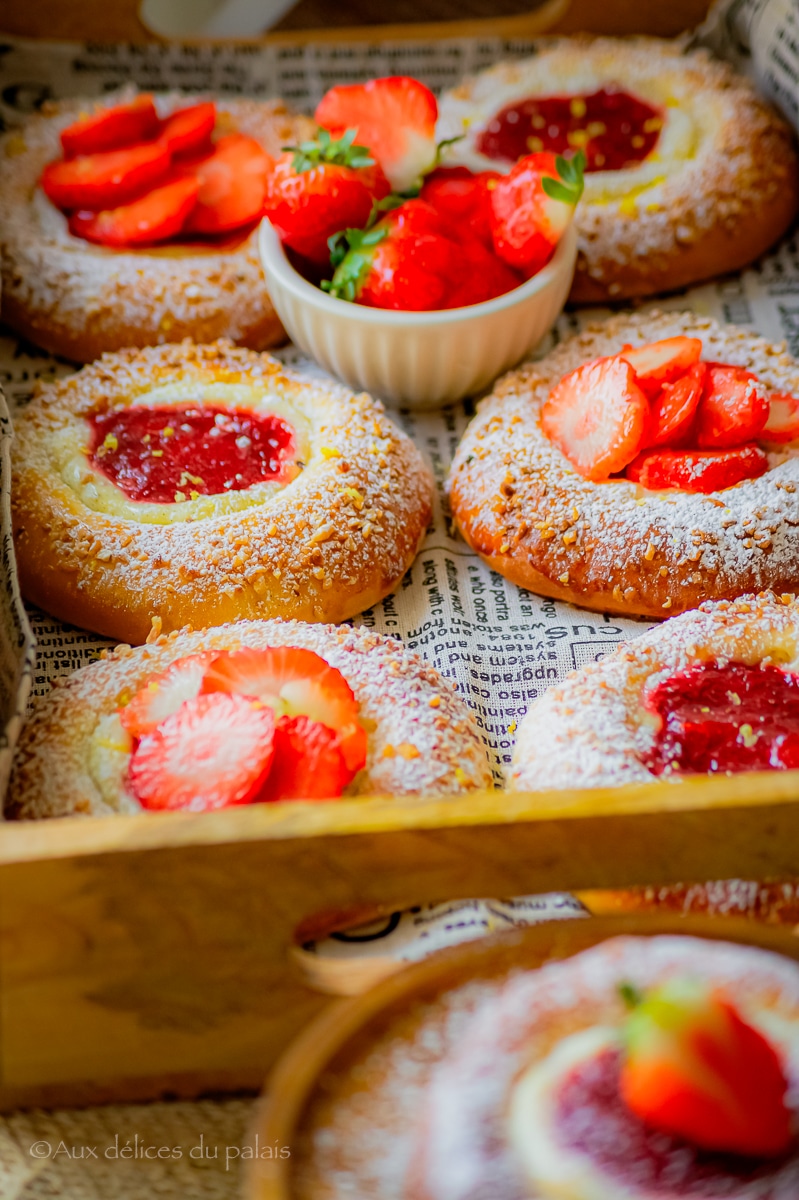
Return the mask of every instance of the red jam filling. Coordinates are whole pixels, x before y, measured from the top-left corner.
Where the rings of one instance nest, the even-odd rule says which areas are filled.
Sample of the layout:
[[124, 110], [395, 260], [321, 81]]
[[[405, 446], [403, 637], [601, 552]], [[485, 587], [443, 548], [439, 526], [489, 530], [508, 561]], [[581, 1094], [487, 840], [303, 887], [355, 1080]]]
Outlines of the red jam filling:
[[562, 1082], [556, 1099], [555, 1124], [559, 1137], [573, 1149], [589, 1157], [599, 1170], [618, 1179], [620, 1185], [648, 1196], [713, 1198], [747, 1196], [763, 1200], [778, 1200], [799, 1194], [799, 1158], [793, 1151], [781, 1159], [764, 1161], [702, 1150], [683, 1140], [647, 1127], [624, 1103], [619, 1087], [621, 1052], [616, 1048], [609, 1048], [574, 1068]]
[[296, 449], [294, 429], [277, 415], [225, 409], [209, 406], [120, 408], [92, 418], [91, 462], [131, 500], [167, 503], [243, 489], [264, 481], [288, 482]]
[[646, 698], [646, 708], [660, 716], [662, 723], [653, 747], [645, 761], [650, 770], [659, 775], [665, 772], [706, 773], [799, 768], [799, 677], [771, 665], [753, 666], [733, 662], [725, 665], [710, 662], [697, 665], [658, 684]]
[[491, 159], [513, 162], [530, 153], [546, 151], [562, 154], [582, 148], [587, 156], [586, 172], [617, 170], [637, 165], [651, 153], [657, 143], [663, 123], [662, 112], [625, 91], [609, 86], [590, 95], [537, 98], [533, 97], [513, 102], [494, 116], [477, 140], [477, 151]]

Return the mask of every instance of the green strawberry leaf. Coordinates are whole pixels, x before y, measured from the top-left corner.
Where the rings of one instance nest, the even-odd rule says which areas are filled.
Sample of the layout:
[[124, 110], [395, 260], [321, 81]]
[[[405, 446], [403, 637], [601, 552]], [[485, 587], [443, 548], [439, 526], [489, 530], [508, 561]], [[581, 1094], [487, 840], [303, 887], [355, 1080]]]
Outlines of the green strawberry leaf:
[[332, 280], [323, 280], [320, 286], [323, 290], [334, 297], [352, 302], [356, 299], [363, 281], [371, 266], [374, 247], [388, 235], [388, 228], [375, 227], [367, 230], [349, 229], [332, 236], [328, 241], [328, 246], [335, 242], [337, 247], [334, 252], [337, 256], [343, 244], [343, 238], [349, 245], [349, 249], [334, 262], [331, 254], [331, 263], [335, 268]]
[[284, 152], [293, 152], [292, 166], [297, 174], [303, 173], [316, 166], [325, 164], [345, 166], [357, 169], [374, 165], [375, 161], [367, 147], [354, 144], [356, 129], [347, 129], [340, 139], [333, 140], [327, 130], [320, 128], [316, 139], [301, 143], [297, 146], [282, 146]]
[[465, 135], [458, 135], [451, 138], [443, 139], [437, 143], [435, 157], [432, 165], [425, 174], [426, 174], [440, 166], [444, 152], [451, 146], [464, 139]]
[[628, 1010], [632, 1011], [637, 1008], [642, 1004], [644, 997], [641, 991], [628, 981], [624, 981], [618, 984], [618, 991]]
[[581, 148], [572, 159], [567, 159], [562, 156], [556, 156], [556, 168], [560, 179], [547, 176], [542, 177], [542, 186], [546, 194], [552, 198], [574, 206], [582, 196], [584, 188], [584, 170], [586, 163], [585, 153]]
[[576, 203], [575, 195], [573, 190], [560, 182], [546, 176], [542, 178], [542, 188], [549, 197], [567, 204], [572, 205]]
[[373, 204], [365, 228], [369, 229], [374, 225], [381, 214], [388, 212], [401, 206], [406, 201], [407, 197], [398, 193], [392, 192], [381, 199], [373, 201]]
[[344, 230], [331, 235], [327, 240], [327, 244], [330, 251], [330, 260], [331, 266], [335, 269], [344, 258], [349, 249], [348, 236], [349, 230]]

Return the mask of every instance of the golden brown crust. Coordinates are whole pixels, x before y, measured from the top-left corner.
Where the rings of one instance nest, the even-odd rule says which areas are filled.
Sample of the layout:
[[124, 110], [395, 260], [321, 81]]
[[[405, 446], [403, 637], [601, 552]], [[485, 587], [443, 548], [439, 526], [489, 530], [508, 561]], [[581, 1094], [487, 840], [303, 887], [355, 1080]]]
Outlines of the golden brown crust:
[[206, 650], [234, 650], [244, 647], [295, 646], [314, 651], [341, 672], [353, 690], [368, 737], [367, 763], [347, 794], [461, 794], [491, 784], [491, 774], [479, 734], [466, 707], [451, 683], [395, 639], [356, 629], [275, 620], [242, 622], [206, 631], [164, 635], [148, 646], [119, 648], [101, 660], [59, 681], [48, 695], [38, 701], [20, 739], [7, 804], [7, 815], [25, 819], [79, 814], [98, 815], [141, 811], [126, 785], [129, 752], [109, 752], [109, 735], [97, 727], [118, 710], [121, 696], [131, 696], [176, 660]]
[[[220, 624], [231, 620], [277, 616], [312, 621], [341, 621], [373, 605], [394, 588], [415, 557], [431, 515], [431, 482], [428, 470], [414, 444], [389, 421], [381, 404], [338, 385], [305, 382], [270, 357], [235, 348], [228, 341], [198, 347], [189, 342], [104, 356], [69, 379], [40, 388], [30, 405], [17, 415], [13, 459], [13, 522], [21, 585], [26, 598], [63, 620], [133, 644], [145, 641], [155, 616], [165, 630]], [[129, 405], [152, 390], [179, 382], [184, 387], [195, 382], [194, 403], [210, 385], [243, 386], [278, 405], [306, 441], [305, 469], [287, 486], [236, 511], [220, 511], [219, 503], [252, 496], [254, 490], [158, 507], [155, 522], [113, 488], [123, 507], [115, 512], [91, 507], [100, 480], [86, 453], [87, 417], [111, 407]]]
[[592, 914], [601, 915], [624, 913], [650, 912], [740, 918], [793, 927], [799, 932], [799, 879], [762, 882], [736, 879], [694, 884], [683, 883], [654, 886], [644, 886], [622, 890], [598, 890], [579, 893], [579, 897]]
[[756, 372], [768, 389], [798, 394], [799, 366], [783, 349], [745, 331], [690, 313], [652, 313], [614, 317], [569, 339], [542, 360], [503, 377], [480, 408], [457, 449], [449, 484], [453, 514], [466, 541], [498, 572], [531, 591], [601, 611], [663, 618], [697, 606], [700, 602], [769, 589], [779, 593], [799, 590], [799, 450], [792, 448], [769, 455], [770, 469], [761, 477], [706, 496], [676, 491], [653, 492], [622, 479], [595, 484], [581, 477], [541, 430], [538, 414], [552, 387], [565, 374], [587, 360], [617, 352], [626, 341], [638, 345], [681, 333], [702, 338], [705, 359], [743, 365]]
[[[109, 106], [132, 94], [127, 90], [97, 101], [71, 100], [54, 104], [3, 139], [0, 148], [0, 237], [2, 248], [3, 318], [18, 333], [51, 352], [81, 362], [89, 362], [108, 350], [181, 341], [188, 336], [199, 342], [226, 337], [257, 351], [285, 340], [285, 334], [267, 293], [257, 250], [257, 231], [224, 247], [168, 247], [120, 251], [91, 244], [70, 234], [65, 219], [36, 186], [44, 165], [60, 156], [59, 131], [88, 109]], [[313, 124], [276, 101], [217, 99], [218, 127], [226, 132], [239, 131], [257, 139], [271, 155], [279, 154], [282, 146], [311, 135]], [[163, 112], [187, 104], [186, 96], [171, 94], [158, 98]]]
[[625, 87], [666, 112], [666, 125], [653, 154], [635, 169], [587, 174], [585, 195], [577, 210], [578, 261], [571, 299], [584, 304], [672, 290], [738, 269], [758, 258], [787, 231], [799, 207], [799, 169], [791, 129], [757, 94], [751, 83], [702, 51], [685, 51], [680, 44], [653, 38], [616, 39], [580, 37], [542, 40], [534, 57], [514, 63], [502, 63], [465, 82], [442, 98], [440, 136], [467, 135], [450, 153], [476, 167], [503, 167], [475, 153], [472, 139], [504, 105], [529, 95], [585, 94], [611, 82]]

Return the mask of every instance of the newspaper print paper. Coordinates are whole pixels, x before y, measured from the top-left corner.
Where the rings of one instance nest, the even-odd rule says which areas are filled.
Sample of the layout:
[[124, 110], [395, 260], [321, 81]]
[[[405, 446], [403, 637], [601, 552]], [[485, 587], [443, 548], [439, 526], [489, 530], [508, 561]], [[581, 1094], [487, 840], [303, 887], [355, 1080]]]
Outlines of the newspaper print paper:
[[[403, 640], [456, 681], [481, 730], [497, 781], [510, 758], [514, 729], [534, 698], [570, 671], [600, 657], [644, 631], [652, 623], [585, 611], [522, 591], [488, 569], [451, 529], [445, 505], [444, 484], [453, 453], [474, 408], [473, 399], [432, 414], [400, 412], [394, 415], [430, 460], [436, 480], [435, 518], [421, 552], [396, 593], [354, 621]], [[9, 128], [50, 97], [101, 93], [131, 82], [148, 89], [175, 88], [282, 98], [310, 111], [329, 85], [392, 73], [414, 74], [435, 89], [453, 85], [466, 74], [503, 58], [524, 56], [534, 50], [532, 42], [484, 38], [418, 43], [387, 42], [349, 46], [248, 46], [206, 47], [52, 44], [12, 41], [0, 45], [0, 121]], [[799, 352], [799, 246], [791, 239], [756, 268], [649, 307], [690, 308], [755, 330]], [[38, 645], [33, 693], [44, 694], [53, 680], [94, 659], [110, 643], [34, 611], [30, 614]], [[45, 354], [0, 328], [0, 376], [12, 411], [30, 398], [35, 382], [69, 375], [75, 366]], [[502, 922], [522, 922], [581, 910], [572, 898], [556, 896], [518, 900], [502, 911]], [[449, 907], [432, 915], [437, 937], [419, 940], [417, 950], [473, 935], [487, 913], [480, 906], [499, 902], [476, 901], [465, 923], [449, 920]], [[383, 949], [407, 958], [414, 930], [418, 937], [419, 916], [407, 913]], [[566, 314], [539, 353], [600, 313]], [[280, 356], [316, 374], [318, 370], [289, 347]], [[315, 946], [308, 953], [324, 958], [331, 947]]]

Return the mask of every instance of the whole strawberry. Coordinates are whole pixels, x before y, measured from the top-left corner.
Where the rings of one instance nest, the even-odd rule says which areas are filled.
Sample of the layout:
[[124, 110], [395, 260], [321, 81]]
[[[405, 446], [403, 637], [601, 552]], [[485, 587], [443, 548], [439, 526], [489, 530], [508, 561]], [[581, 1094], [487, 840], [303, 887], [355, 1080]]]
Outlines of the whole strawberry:
[[491, 171], [473, 172], [463, 166], [450, 167], [439, 167], [426, 177], [420, 195], [451, 223], [461, 239], [472, 236], [492, 247], [491, 206], [491, 194], [502, 177], [499, 172]]
[[708, 1150], [759, 1157], [782, 1154], [792, 1141], [791, 1114], [785, 1103], [786, 1079], [777, 1053], [766, 1037], [744, 1019], [729, 999], [703, 985], [686, 980], [673, 980], [641, 997], [628, 987], [622, 993], [633, 1008], [625, 1030], [626, 1054], [620, 1081], [622, 1095], [629, 1108], [649, 1125]]
[[432, 207], [418, 198], [402, 203], [367, 230], [348, 229], [345, 234], [349, 247], [340, 259], [331, 281], [323, 282], [322, 287], [334, 297], [377, 308], [412, 311], [428, 311], [443, 307], [451, 280], [458, 272], [460, 247], [446, 235], [446, 225]]
[[570, 222], [583, 190], [584, 155], [580, 150], [570, 161], [547, 151], [530, 155], [519, 160], [509, 174], [496, 181], [490, 193], [492, 234], [495, 251], [506, 263], [530, 277], [546, 265]]
[[480, 238], [467, 236], [459, 241], [459, 258], [457, 272], [452, 278], [443, 308], [457, 308], [485, 302], [519, 287], [523, 281], [521, 274], [516, 272], [494, 254]]
[[354, 144], [355, 130], [349, 130], [335, 142], [326, 130], [320, 130], [318, 139], [287, 150], [277, 161], [268, 179], [264, 212], [276, 229], [283, 243], [316, 265], [327, 266], [330, 261], [329, 238], [345, 228], [366, 226], [374, 203], [389, 193], [390, 187], [381, 169], [363, 146]]

